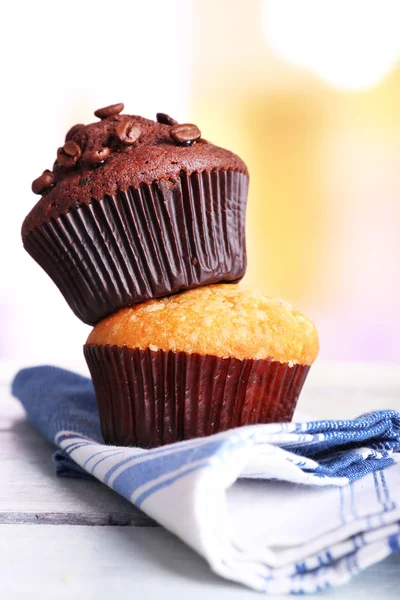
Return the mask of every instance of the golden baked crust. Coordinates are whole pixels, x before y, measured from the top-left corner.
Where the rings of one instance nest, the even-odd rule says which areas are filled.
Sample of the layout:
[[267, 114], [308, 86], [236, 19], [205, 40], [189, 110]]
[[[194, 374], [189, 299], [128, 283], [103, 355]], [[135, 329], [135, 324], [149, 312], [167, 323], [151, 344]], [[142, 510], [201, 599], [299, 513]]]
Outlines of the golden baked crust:
[[317, 331], [312, 322], [301, 313], [292, 309], [288, 302], [271, 298], [262, 292], [239, 285], [219, 284], [198, 288], [158, 300], [151, 300], [133, 307], [124, 309], [106, 318], [95, 326], [87, 341], [88, 345], [113, 345], [144, 349], [183, 351], [189, 353], [209, 354], [221, 357], [251, 358], [258, 359], [271, 358], [276, 361], [310, 365], [315, 360], [319, 348]]

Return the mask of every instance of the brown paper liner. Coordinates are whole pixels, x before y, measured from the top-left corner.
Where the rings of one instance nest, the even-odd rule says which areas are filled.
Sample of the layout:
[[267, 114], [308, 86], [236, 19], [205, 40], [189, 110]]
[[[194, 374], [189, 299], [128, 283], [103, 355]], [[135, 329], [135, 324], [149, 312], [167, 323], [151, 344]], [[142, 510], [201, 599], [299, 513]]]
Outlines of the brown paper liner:
[[170, 182], [158, 183], [118, 193], [79, 207], [31, 232], [24, 240], [24, 247], [54, 281], [76, 315], [84, 322], [92, 325], [117, 310], [152, 298], [158, 298], [186, 289], [219, 282], [234, 282], [243, 277], [246, 269], [245, 223], [248, 177], [244, 174], [232, 171], [216, 171], [181, 175], [180, 179], [175, 185]]
[[84, 345], [84, 352], [96, 392], [102, 431], [106, 443], [114, 445], [154, 447], [186, 439], [201, 437], [243, 425], [261, 423], [291, 421], [303, 385], [310, 367], [301, 365], [291, 366], [268, 359], [238, 359], [160, 350], [155, 351], [113, 346]]

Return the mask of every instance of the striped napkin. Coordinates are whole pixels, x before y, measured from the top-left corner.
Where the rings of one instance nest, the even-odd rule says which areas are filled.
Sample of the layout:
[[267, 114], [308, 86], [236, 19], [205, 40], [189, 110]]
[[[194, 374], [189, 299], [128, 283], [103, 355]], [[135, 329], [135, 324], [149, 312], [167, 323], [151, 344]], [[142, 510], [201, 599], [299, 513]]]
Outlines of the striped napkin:
[[92, 381], [73, 373], [53, 367], [43, 366], [19, 371], [13, 382], [13, 393], [23, 404], [31, 421], [45, 437], [60, 447], [55, 456], [58, 475], [95, 477], [123, 496], [183, 540], [205, 558], [213, 571], [222, 576], [268, 594], [307, 593], [326, 589], [346, 582], [355, 574], [400, 549], [400, 413], [392, 410], [374, 412], [348, 421], [322, 421], [248, 426], [211, 436], [150, 450], [135, 448], [106, 446], [102, 439]]

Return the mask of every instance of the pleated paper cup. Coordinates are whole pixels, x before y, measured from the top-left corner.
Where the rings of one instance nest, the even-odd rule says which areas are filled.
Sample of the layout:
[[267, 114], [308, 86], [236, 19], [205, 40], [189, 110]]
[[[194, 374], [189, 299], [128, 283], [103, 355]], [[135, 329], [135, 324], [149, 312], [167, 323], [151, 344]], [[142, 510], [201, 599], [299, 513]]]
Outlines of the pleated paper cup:
[[182, 173], [178, 182], [161, 182], [130, 189], [74, 209], [30, 232], [24, 240], [24, 247], [54, 281], [75, 314], [84, 322], [93, 325], [119, 309], [151, 299], [166, 296], [182, 290], [219, 282], [236, 282], [242, 278], [246, 269], [245, 224], [248, 178], [246, 174], [230, 170], [196, 173], [189, 175]]
[[85, 345], [84, 353], [92, 378], [96, 393], [103, 436], [107, 444], [149, 448], [184, 440], [208, 435], [244, 425], [260, 423], [291, 421], [303, 385], [310, 367], [277, 362], [269, 359], [237, 359], [170, 351], [132, 349], [128, 347]]

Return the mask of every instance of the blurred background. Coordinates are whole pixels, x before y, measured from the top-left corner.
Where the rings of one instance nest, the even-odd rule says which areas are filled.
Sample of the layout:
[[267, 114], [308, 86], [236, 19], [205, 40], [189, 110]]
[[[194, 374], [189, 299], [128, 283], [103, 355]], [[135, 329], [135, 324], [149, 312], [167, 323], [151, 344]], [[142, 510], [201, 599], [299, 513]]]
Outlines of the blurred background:
[[315, 321], [320, 333], [322, 360], [400, 362], [400, 2], [393, 0], [140, 0], [104, 2], [87, 0], [15, 2], [1, 8], [2, 138], [0, 145], [3, 183], [3, 213], [0, 221], [1, 265], [0, 292], [1, 314], [0, 359], [21, 364], [48, 362], [70, 367], [83, 363], [81, 348], [90, 329], [77, 320], [52, 282], [21, 247], [20, 224], [38, 198], [30, 191], [31, 181], [51, 165], [70, 125], [92, 122], [94, 109], [123, 100], [126, 112], [154, 118], [157, 111], [170, 113], [177, 120], [197, 123], [206, 139], [235, 151], [245, 160], [251, 173], [247, 231], [249, 266], [245, 281], [275, 296], [285, 297]]

